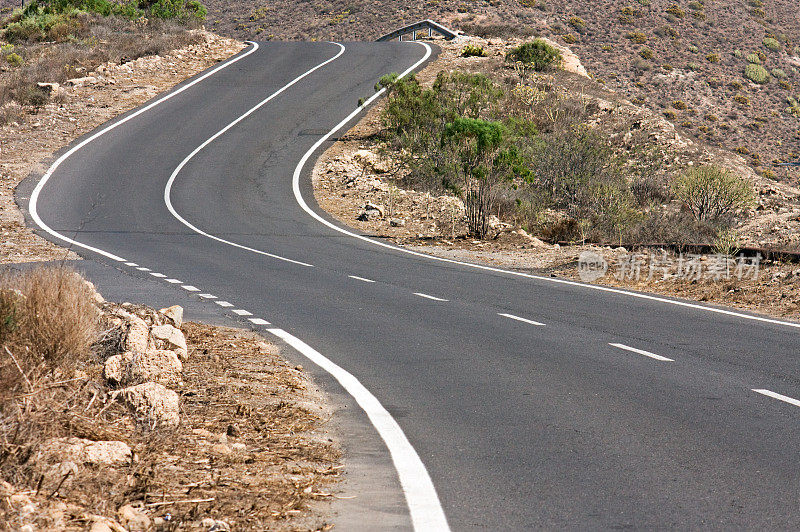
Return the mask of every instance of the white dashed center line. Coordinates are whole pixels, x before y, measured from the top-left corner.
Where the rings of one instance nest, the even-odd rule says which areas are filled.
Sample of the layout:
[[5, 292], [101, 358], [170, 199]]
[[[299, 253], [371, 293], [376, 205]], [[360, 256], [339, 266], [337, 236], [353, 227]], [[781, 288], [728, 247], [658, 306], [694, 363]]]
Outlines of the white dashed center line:
[[155, 272], [151, 272], [150, 275], [151, 275], [158, 278], [166, 278], [167, 276], [161, 273]]
[[422, 293], [414, 293], [414, 295], [424, 298], [436, 301], [443, 302], [448, 302], [449, 300], [437, 297]]
[[260, 318], [249, 318], [249, 321], [256, 325], [270, 325], [270, 322], [267, 322], [267, 321]]
[[218, 299], [216, 298], [218, 297], [211, 294], [205, 293], [203, 294], [199, 294], [200, 299], [201, 298], [208, 299]]
[[505, 317], [522, 322], [533, 325], [539, 326], [543, 326], [546, 324], [517, 316], [505, 313], [498, 313], [499, 316]]
[[222, 307], [229, 308], [227, 307], [231, 307], [235, 306], [231, 303], [226, 301], [215, 301], [216, 304]]
[[138, 267], [137, 270], [145, 272], [150, 272], [151, 270], [149, 268], [143, 267]]
[[609, 343], [609, 345], [617, 348], [636, 353], [645, 356], [649, 357], [656, 360], [663, 361], [674, 362], [674, 360], [669, 358], [664, 357], [650, 352], [638, 349], [623, 344], [615, 343]]
[[192, 292], [196, 292], [200, 291], [200, 289], [194, 286], [190, 285], [182, 285], [182, 288], [188, 291]]
[[252, 313], [248, 311], [241, 309], [234, 309], [236, 310], [232, 310], [232, 312], [240, 316], [252, 316]]
[[166, 282], [173, 284], [180, 284], [183, 282], [177, 279], [166, 279]]
[[347, 277], [364, 282], [371, 283], [375, 283], [375, 281], [370, 279], [365, 278], [353, 275], [350, 275]]
[[763, 389], [752, 389], [752, 391], [787, 403], [796, 406], [800, 407], [800, 400], [795, 399], [769, 390]]
[[137, 263], [131, 262], [125, 262], [125, 265], [131, 267], [137, 267], [138, 265]]

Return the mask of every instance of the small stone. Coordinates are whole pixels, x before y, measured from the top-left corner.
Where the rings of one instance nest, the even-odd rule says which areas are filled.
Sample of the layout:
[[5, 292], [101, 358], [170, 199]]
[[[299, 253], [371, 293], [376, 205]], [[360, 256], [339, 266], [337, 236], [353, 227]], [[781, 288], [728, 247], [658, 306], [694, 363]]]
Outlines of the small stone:
[[239, 436], [241, 432], [239, 428], [236, 424], [229, 424], [226, 430], [226, 434], [231, 437], [237, 437]]
[[407, 224], [406, 223], [405, 219], [403, 219], [393, 218], [389, 220], [390, 225], [393, 227], [403, 227]]
[[210, 446], [210, 452], [213, 454], [222, 456], [223, 455], [228, 455], [232, 453], [231, 448], [226, 444], [222, 443], [218, 443]]
[[178, 328], [182, 327], [183, 313], [183, 308], [178, 305], [173, 305], [173, 306], [165, 308], [159, 310], [159, 313], [163, 314], [165, 317], [169, 318], [173, 325]]
[[88, 532], [113, 532], [112, 528], [104, 521], [95, 521], [90, 528]]

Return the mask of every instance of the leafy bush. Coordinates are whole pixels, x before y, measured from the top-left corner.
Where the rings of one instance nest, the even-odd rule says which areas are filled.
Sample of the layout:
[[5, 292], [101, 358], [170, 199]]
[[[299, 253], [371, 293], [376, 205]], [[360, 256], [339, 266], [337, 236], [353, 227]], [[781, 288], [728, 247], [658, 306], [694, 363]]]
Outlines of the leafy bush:
[[581, 33], [586, 30], [586, 24], [584, 20], [576, 16], [572, 16], [567, 23]]
[[761, 59], [757, 54], [753, 53], [749, 54], [748, 54], [746, 58], [749, 63], [754, 64], [761, 64]]
[[749, 63], [745, 68], [744, 74], [746, 78], [753, 82], [760, 84], [763, 84], [768, 82], [770, 78], [770, 73], [762, 66], [757, 64]]
[[506, 56], [506, 61], [513, 62], [518, 62], [523, 64], [532, 66], [536, 71], [544, 71], [556, 68], [560, 68], [562, 63], [562, 56], [559, 50], [540, 39], [537, 39], [531, 42], [525, 43], [509, 51]]
[[461, 54], [464, 57], [486, 57], [487, 53], [483, 47], [476, 45], [467, 45], [462, 49]]
[[698, 221], [715, 220], [728, 216], [739, 210], [748, 208], [755, 202], [755, 194], [751, 185], [747, 182], [723, 168], [716, 166], [710, 165], [691, 169], [680, 176], [673, 182], [672, 188], [675, 195]]
[[12, 52], [6, 56], [6, 61], [12, 66], [17, 67], [22, 65], [23, 64], [23, 60], [21, 56], [16, 53]]

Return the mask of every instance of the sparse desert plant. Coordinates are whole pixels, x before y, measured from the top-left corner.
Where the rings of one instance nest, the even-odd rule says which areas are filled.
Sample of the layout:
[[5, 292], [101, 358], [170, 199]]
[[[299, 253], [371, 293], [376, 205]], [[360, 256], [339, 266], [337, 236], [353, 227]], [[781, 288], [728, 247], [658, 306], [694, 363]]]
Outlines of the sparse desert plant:
[[651, 60], [654, 56], [654, 55], [653, 51], [649, 48], [645, 47], [645, 48], [640, 49], [638, 53], [639, 53], [640, 57], [646, 60]]
[[770, 37], [766, 37], [762, 40], [762, 44], [771, 51], [776, 52], [780, 51], [780, 44], [778, 40], [774, 38]]
[[706, 55], [706, 60], [712, 63], [716, 63], [720, 62], [720, 56], [716, 53], [710, 53]]
[[647, 37], [644, 33], [640, 32], [631, 32], [626, 34], [626, 38], [632, 42], [638, 44], [643, 44], [647, 42]]
[[771, 75], [778, 79], [784, 79], [788, 76], [787, 75], [784, 70], [783, 70], [779, 68], [773, 68], [771, 71]]
[[467, 45], [462, 49], [461, 54], [464, 57], [486, 57], [487, 53], [483, 47], [478, 45]]
[[672, 107], [679, 110], [683, 110], [687, 109], [687, 105], [684, 101], [680, 100], [677, 100], [672, 102]]
[[727, 228], [721, 228], [716, 234], [712, 244], [712, 248], [717, 255], [722, 255], [728, 257], [733, 257], [740, 251], [739, 236], [735, 230]]
[[586, 29], [586, 25], [585, 21], [581, 18], [577, 16], [573, 16], [568, 20], [568, 24], [574, 28], [574, 29], [580, 33], [583, 33]]
[[671, 4], [665, 11], [669, 14], [679, 19], [683, 18], [685, 17], [685, 13], [678, 4]]
[[725, 169], [714, 165], [708, 165], [690, 169], [676, 178], [672, 185], [673, 193], [684, 205], [698, 221], [716, 220], [731, 215], [739, 210], [749, 208], [755, 202], [755, 194], [752, 187], [749, 183]]
[[734, 57], [739, 58], [740, 58], [744, 57], [744, 53], [739, 49], [736, 49], [734, 52]]
[[750, 98], [741, 94], [736, 94], [733, 98], [734, 101], [742, 105], [750, 105]]
[[561, 35], [562, 40], [566, 43], [569, 44], [573, 44], [577, 42], [577, 37], [570, 33], [565, 34]]
[[24, 62], [22, 58], [19, 54], [12, 52], [6, 56], [6, 60], [11, 66], [16, 67], [21, 66]]
[[746, 58], [749, 63], [754, 64], [761, 64], [762, 62], [761, 58], [755, 53], [750, 53], [752, 54], [748, 54]]
[[762, 66], [757, 64], [749, 63], [745, 68], [744, 74], [747, 79], [755, 83], [764, 84], [768, 82], [770, 78], [770, 73]]
[[699, 53], [699, 48], [695, 45], [690, 45], [688, 48], [691, 53]]
[[677, 116], [675, 112], [671, 110], [665, 110], [663, 114], [665, 118], [669, 120], [673, 120], [677, 118]]
[[691, 71], [696, 71], [700, 68], [699, 64], [694, 62], [690, 62], [687, 66], [687, 69]]
[[506, 61], [513, 62], [517, 62], [530, 66], [537, 71], [544, 71], [552, 69], [560, 68], [562, 63], [562, 57], [559, 50], [539, 38], [531, 42], [525, 43], [509, 51], [506, 56]]

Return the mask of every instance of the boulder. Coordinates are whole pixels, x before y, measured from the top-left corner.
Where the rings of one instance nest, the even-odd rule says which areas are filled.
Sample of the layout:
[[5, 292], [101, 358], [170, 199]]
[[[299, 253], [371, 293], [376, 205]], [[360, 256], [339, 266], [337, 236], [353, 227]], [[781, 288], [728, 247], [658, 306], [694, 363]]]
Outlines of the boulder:
[[109, 466], [122, 465], [130, 462], [132, 455], [131, 449], [126, 443], [119, 441], [94, 441], [73, 437], [67, 438], [55, 438], [44, 441], [37, 454], [37, 461], [52, 462], [102, 465]]
[[139, 420], [153, 426], [176, 426], [179, 422], [179, 398], [178, 394], [158, 383], [148, 382], [119, 390], [113, 395], [132, 409]]
[[159, 313], [163, 315], [169, 319], [175, 327], [179, 328], [182, 326], [183, 312], [183, 308], [178, 305], [173, 305], [173, 306], [165, 308], [159, 310]]
[[181, 359], [185, 360], [188, 353], [185, 337], [181, 330], [171, 325], [162, 325], [151, 328], [150, 333], [155, 342], [156, 347], [169, 349], [175, 351]]
[[395, 218], [393, 218], [389, 220], [390, 226], [395, 227], [403, 227], [407, 224], [406, 223], [405, 219]]
[[98, 79], [93, 76], [85, 76], [87, 77], [76, 78], [70, 79], [65, 82], [68, 84], [77, 87], [82, 87], [86, 85], [93, 85], [97, 83]]

